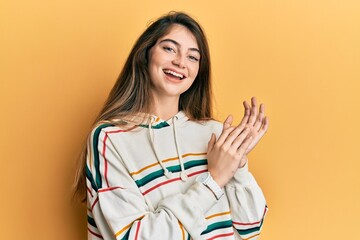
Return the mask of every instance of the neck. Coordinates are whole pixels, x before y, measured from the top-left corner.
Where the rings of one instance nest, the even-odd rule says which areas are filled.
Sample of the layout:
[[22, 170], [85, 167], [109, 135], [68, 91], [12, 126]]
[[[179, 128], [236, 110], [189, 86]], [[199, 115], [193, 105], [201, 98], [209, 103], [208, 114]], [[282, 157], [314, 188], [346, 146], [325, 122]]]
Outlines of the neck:
[[165, 97], [161, 98], [155, 97], [154, 96], [153, 101], [151, 108], [151, 114], [153, 114], [161, 118], [162, 119], [167, 120], [171, 118], [179, 112], [179, 107], [178, 109], [179, 101], [179, 97]]

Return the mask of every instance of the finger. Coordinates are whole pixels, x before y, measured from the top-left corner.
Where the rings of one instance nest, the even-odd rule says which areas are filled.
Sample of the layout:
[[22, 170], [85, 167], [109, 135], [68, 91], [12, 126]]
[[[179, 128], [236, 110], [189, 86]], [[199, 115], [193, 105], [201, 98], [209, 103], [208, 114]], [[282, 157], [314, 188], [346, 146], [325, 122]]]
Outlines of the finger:
[[249, 124], [252, 126], [253, 126], [256, 120], [257, 116], [257, 102], [255, 97], [252, 97], [251, 100], [251, 107], [249, 120]]
[[233, 121], [233, 119], [232, 115], [228, 115], [228, 116], [224, 122], [223, 125], [223, 131], [229, 127], [230, 127]]
[[269, 125], [269, 121], [267, 116], [266, 116], [263, 121], [263, 123], [258, 133], [257, 139], [258, 137], [259, 139], [262, 138], [267, 131]]
[[260, 104], [260, 108], [257, 120], [256, 121], [254, 127], [256, 131], [259, 131], [263, 123], [265, 112], [264, 114], [265, 110], [264, 104]]
[[221, 145], [223, 144], [228, 137], [229, 135], [235, 128], [236, 127], [232, 126], [229, 127], [225, 129], [224, 128], [218, 139], [216, 143], [216, 144]]
[[245, 128], [234, 140], [231, 146], [232, 149], [236, 151], [242, 144], [244, 140], [245, 139], [246, 139], [250, 132], [250, 129], [249, 128]]
[[210, 152], [212, 150], [216, 140], [216, 137], [214, 133], [212, 133], [211, 137], [208, 143], [208, 152]]
[[244, 155], [246, 151], [253, 139], [253, 138], [251, 135], [250, 137], [245, 139], [245, 140], [238, 149], [237, 152], [240, 156], [243, 156]]
[[233, 143], [236, 138], [242, 133], [245, 127], [246, 126], [240, 126], [240, 125], [233, 129], [233, 130], [228, 136], [224, 142], [223, 145], [225, 148], [229, 148]]
[[243, 103], [244, 109], [245, 107], [244, 114], [243, 118], [239, 125], [246, 125], [248, 122], [250, 114], [250, 110], [251, 108], [249, 104], [249, 103], [246, 102], [248, 101], [244, 101]]
[[263, 121], [263, 124], [261, 128], [261, 131], [264, 131], [264, 134], [266, 132], [269, 126], [269, 120], [267, 116], [266, 116]]

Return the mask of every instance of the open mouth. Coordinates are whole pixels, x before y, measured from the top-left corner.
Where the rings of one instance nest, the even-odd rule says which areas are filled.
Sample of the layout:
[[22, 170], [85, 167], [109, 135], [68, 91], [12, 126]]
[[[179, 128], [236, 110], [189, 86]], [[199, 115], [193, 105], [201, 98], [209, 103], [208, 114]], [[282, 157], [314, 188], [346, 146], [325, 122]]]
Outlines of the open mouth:
[[175, 72], [171, 70], [166, 69], [162, 71], [167, 75], [171, 77], [176, 78], [180, 80], [182, 80], [186, 77], [185, 76], [179, 73]]

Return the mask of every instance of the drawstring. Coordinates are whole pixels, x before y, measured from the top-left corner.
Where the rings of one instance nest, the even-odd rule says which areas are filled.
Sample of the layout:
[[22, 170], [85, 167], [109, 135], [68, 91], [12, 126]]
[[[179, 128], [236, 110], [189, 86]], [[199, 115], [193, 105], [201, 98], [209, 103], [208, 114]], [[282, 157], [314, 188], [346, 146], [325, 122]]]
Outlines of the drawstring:
[[175, 140], [175, 144], [178, 156], [180, 163], [181, 168], [181, 172], [180, 176], [182, 181], [187, 181], [188, 177], [185, 172], [184, 164], [182, 156], [179, 150], [178, 141], [179, 143], [177, 136], [175, 120], [176, 116], [175, 115], [172, 119], [173, 125], [173, 129]]
[[158, 161], [160, 165], [164, 171], [164, 175], [168, 178], [171, 178], [172, 174], [172, 172], [171, 172], [165, 167], [163, 163], [159, 158], [157, 154], [157, 153], [154, 142], [154, 135], [152, 127], [153, 118], [151, 116], [150, 121], [148, 127], [150, 136], [150, 140], [152, 148]]
[[[153, 121], [153, 117], [150, 117], [150, 120], [148, 126], [150, 138], [151, 146], [154, 152], [158, 162], [163, 170], [165, 175], [168, 179], [172, 177], [172, 172], [168, 170], [158, 156], [155, 145], [154, 132], [152, 125]], [[175, 119], [178, 116], [174, 116], [172, 119], [173, 127], [174, 139], [178, 157], [179, 159], [181, 170], [180, 177], [183, 182], [187, 181], [188, 177], [185, 172], [184, 161], [183, 159], [178, 145], [179, 141], [178, 141], [176, 128]]]

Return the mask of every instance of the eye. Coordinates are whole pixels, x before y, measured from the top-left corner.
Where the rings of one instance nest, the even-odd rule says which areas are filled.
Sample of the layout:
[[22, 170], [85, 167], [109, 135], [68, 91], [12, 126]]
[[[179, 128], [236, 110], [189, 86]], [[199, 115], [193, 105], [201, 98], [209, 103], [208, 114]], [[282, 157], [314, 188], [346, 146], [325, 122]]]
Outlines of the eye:
[[199, 60], [199, 58], [191, 55], [188, 57], [191, 61], [198, 62]]
[[163, 49], [168, 52], [172, 52], [175, 53], [175, 50], [171, 47], [164, 46]]

